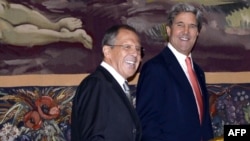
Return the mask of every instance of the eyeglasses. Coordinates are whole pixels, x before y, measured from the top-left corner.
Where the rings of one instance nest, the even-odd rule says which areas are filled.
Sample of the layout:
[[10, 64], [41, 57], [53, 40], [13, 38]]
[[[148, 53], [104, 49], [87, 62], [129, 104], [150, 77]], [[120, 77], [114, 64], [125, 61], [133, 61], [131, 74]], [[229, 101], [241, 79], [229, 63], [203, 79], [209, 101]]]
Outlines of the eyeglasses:
[[110, 46], [118, 46], [127, 51], [131, 51], [132, 49], [136, 49], [136, 50], [140, 55], [143, 51], [144, 53], [144, 48], [139, 46], [136, 46], [128, 44], [125, 44], [121, 45], [107, 45]]

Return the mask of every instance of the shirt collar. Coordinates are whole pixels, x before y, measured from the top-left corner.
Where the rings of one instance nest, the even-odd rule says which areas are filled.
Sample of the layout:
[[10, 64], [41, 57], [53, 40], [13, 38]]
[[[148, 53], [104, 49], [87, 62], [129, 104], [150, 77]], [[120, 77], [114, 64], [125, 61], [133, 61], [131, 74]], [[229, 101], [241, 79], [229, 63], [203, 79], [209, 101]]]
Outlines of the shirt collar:
[[[186, 70], [187, 68], [185, 60], [187, 56], [177, 51], [172, 45], [171, 43], [168, 43], [168, 46], [169, 48], [175, 56], [182, 68]], [[188, 56], [189, 58], [190, 56], [191, 62], [192, 62], [191, 52]]]
[[106, 70], [112, 74], [112, 75], [120, 85], [123, 89], [123, 85], [124, 81], [125, 81], [127, 80], [123, 78], [113, 67], [104, 61], [102, 61], [101, 63], [101, 67], [102, 66], [106, 69], [108, 69]]

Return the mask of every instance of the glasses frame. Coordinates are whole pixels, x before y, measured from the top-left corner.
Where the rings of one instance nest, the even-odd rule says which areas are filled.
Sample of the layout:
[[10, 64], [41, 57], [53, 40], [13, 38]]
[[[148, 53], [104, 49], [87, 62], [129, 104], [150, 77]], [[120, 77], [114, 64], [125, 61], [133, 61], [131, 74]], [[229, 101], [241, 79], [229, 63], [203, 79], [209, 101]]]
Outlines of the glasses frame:
[[145, 50], [143, 47], [131, 45], [129, 44], [118, 45], [114, 45], [106, 44], [106, 45], [114, 47], [116, 46], [120, 47], [125, 50], [128, 51], [132, 49], [132, 48], [136, 50], [139, 54], [142, 54]]

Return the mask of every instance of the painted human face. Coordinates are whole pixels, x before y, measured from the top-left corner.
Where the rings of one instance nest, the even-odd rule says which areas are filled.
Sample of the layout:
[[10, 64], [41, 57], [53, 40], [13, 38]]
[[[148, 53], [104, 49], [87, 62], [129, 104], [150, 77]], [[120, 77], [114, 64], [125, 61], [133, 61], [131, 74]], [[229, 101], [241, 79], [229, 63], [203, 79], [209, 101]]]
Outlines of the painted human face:
[[115, 42], [112, 49], [111, 46], [105, 46], [103, 49], [104, 57], [104, 61], [105, 61], [109, 64], [120, 74], [126, 79], [134, 75], [139, 66], [141, 59], [141, 46], [139, 38], [135, 33], [129, 30], [124, 29], [120, 29]]
[[169, 37], [169, 41], [177, 51], [185, 55], [189, 55], [197, 39], [199, 33], [198, 30], [196, 18], [194, 14], [190, 12], [182, 12], [176, 16], [171, 26], [167, 26], [167, 32]]

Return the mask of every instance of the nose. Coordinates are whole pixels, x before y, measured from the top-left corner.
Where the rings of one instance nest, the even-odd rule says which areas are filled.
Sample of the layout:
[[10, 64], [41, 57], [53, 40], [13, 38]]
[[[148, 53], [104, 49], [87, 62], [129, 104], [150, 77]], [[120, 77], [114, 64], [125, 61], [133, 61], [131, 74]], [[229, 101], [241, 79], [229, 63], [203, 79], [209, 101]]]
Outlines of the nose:
[[184, 28], [184, 32], [186, 35], [189, 31], [189, 28], [190, 27], [186, 26]]

